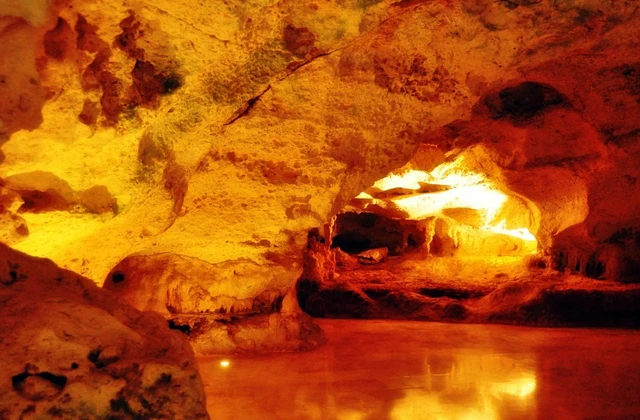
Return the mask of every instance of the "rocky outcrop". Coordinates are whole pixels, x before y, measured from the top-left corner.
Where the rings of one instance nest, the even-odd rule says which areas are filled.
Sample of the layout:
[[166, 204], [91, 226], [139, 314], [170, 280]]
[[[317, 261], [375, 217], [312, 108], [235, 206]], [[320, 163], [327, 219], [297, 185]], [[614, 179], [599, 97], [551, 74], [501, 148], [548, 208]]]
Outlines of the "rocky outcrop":
[[29, 232], [26, 222], [17, 212], [24, 202], [16, 192], [0, 187], [0, 220], [3, 227], [0, 231], [0, 242], [11, 245], [25, 238]]
[[3, 357], [0, 361], [0, 417], [4, 419], [41, 418], [85, 418], [108, 419], [147, 418], [207, 419], [204, 392], [193, 353], [187, 341], [180, 333], [170, 330], [162, 317], [151, 312], [141, 312], [121, 302], [109, 292], [102, 290], [89, 280], [59, 268], [50, 261], [27, 256], [0, 244], [0, 315], [3, 321], [0, 327], [0, 346]]
[[39, 171], [12, 175], [0, 180], [0, 184], [7, 190], [13, 192], [19, 196], [23, 203], [17, 210], [21, 212], [42, 212], [59, 210], [70, 211], [84, 211], [97, 214], [117, 211], [117, 203], [106, 187], [102, 185], [97, 185], [80, 192], [74, 191], [67, 182], [51, 173]]
[[[131, 255], [117, 265], [108, 276], [102, 286], [140, 310], [157, 312], [166, 317], [171, 328], [183, 332], [189, 339], [195, 351], [199, 354], [227, 352], [243, 352], [296, 351], [313, 349], [324, 342], [324, 336], [308, 315], [302, 312], [290, 292], [291, 288], [284, 269], [273, 264], [269, 267], [261, 267], [250, 261], [235, 261], [211, 264], [201, 260], [173, 254], [165, 253], [152, 255]], [[261, 283], [245, 282], [246, 278], [261, 278]]]
[[[296, 284], [297, 296], [303, 310], [316, 317], [327, 318], [388, 319], [406, 319], [443, 322], [494, 323], [541, 326], [573, 326], [640, 327], [640, 285], [601, 281], [551, 270], [545, 260], [536, 259], [501, 261], [493, 259], [490, 265], [478, 259], [430, 258], [398, 258], [380, 262], [373, 266], [355, 260], [347, 261], [332, 266], [327, 264], [320, 270], [306, 270]], [[315, 242], [305, 251], [305, 258], [308, 262], [331, 259], [341, 253]]]
[[43, 171], [31, 171], [12, 175], [0, 180], [0, 220], [4, 223], [0, 223], [0, 242], [12, 245], [28, 239], [29, 233], [28, 223], [24, 216], [27, 213], [35, 214], [51, 212], [62, 212], [79, 216], [88, 214], [97, 216], [116, 213], [118, 208], [116, 199], [111, 194], [105, 185], [95, 185], [83, 191], [74, 191], [67, 182], [52, 173]]

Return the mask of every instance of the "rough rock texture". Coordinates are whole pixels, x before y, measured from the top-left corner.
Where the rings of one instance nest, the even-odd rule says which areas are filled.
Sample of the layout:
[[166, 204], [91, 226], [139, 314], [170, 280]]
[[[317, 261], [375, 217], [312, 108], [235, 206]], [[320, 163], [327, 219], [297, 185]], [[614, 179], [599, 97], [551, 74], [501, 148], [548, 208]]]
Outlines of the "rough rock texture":
[[[332, 318], [397, 319], [476, 323], [497, 323], [542, 326], [611, 326], [640, 327], [640, 285], [600, 281], [550, 270], [540, 258], [530, 258], [524, 261], [518, 258], [489, 260], [475, 258], [411, 258], [393, 257], [374, 266], [354, 260], [333, 258], [334, 251], [315, 241], [308, 249], [306, 259], [311, 269], [305, 271], [297, 283], [297, 294], [301, 307], [312, 316]], [[320, 260], [329, 262], [321, 265], [309, 263]]]
[[[7, 234], [15, 248], [50, 259], [99, 282], [126, 256], [168, 253], [200, 259], [225, 272], [232, 265], [256, 267], [238, 280], [238, 290], [248, 285], [256, 298], [267, 290], [264, 280], [279, 270], [278, 285], [293, 285], [302, 271], [300, 255], [308, 230], [330, 221], [348, 202], [386, 174], [403, 166], [421, 145], [430, 144], [434, 159], [424, 158], [426, 168], [449, 152], [481, 153], [474, 170], [489, 171], [496, 183], [536, 205], [535, 230], [543, 253], [572, 256], [583, 267], [593, 258], [606, 266], [613, 279], [628, 278], [637, 260], [615, 250], [625, 229], [637, 230], [640, 120], [638, 49], [640, 11], [636, 1], [561, 0], [523, 1], [466, 0], [456, 1], [343, 0], [334, 2], [284, 0], [276, 2], [106, 1], [64, 0], [45, 7], [45, 2], [0, 5], [0, 57], [0, 94], [0, 140], [3, 154], [0, 177], [4, 178], [42, 171], [52, 174], [78, 192], [103, 184], [116, 200], [115, 212], [95, 213], [64, 210], [21, 214], [29, 234], [16, 235], [16, 224], [7, 223]], [[193, 277], [192, 287], [208, 289]]]
[[0, 419], [50, 418], [86, 418], [109, 419], [148, 418], [207, 419], [204, 391], [193, 353], [186, 339], [177, 332], [169, 330], [163, 317], [150, 312], [143, 313], [121, 302], [110, 293], [99, 288], [90, 280], [58, 267], [50, 261], [27, 256], [0, 244], [0, 346], [2, 357], [0, 361]]
[[308, 315], [299, 310], [283, 268], [273, 264], [268, 277], [261, 278], [262, 282], [245, 282], [245, 279], [260, 278], [261, 268], [251, 261], [234, 261], [212, 264], [196, 259], [169, 253], [152, 255], [131, 255], [114, 267], [103, 286], [133, 306], [142, 310], [160, 313], [168, 319], [170, 327], [186, 334], [196, 352], [202, 354], [217, 352], [296, 351], [313, 349], [324, 342], [324, 336]]
[[59, 210], [70, 211], [83, 211], [97, 214], [116, 211], [116, 201], [109, 192], [107, 186], [97, 185], [79, 193], [72, 190], [68, 183], [51, 173], [40, 171], [34, 171], [10, 176], [4, 179], [0, 179], [0, 183], [5, 189], [18, 195], [22, 201], [22, 205], [18, 208], [18, 212], [42, 212]]

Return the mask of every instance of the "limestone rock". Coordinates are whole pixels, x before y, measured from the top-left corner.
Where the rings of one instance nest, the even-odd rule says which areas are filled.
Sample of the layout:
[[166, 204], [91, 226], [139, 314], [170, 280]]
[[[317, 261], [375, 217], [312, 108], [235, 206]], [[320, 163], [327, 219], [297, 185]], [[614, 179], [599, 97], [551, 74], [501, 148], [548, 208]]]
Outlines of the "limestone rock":
[[84, 191], [79, 194], [79, 203], [89, 212], [98, 214], [110, 212], [115, 212], [117, 209], [117, 200], [109, 193], [108, 188], [102, 185], [96, 185]]
[[336, 266], [351, 267], [355, 266], [358, 262], [357, 256], [353, 256], [341, 250], [341, 249], [337, 247], [332, 249], [332, 253], [334, 254]]
[[[216, 264], [211, 264], [195, 258], [167, 253], [152, 255], [132, 255], [116, 265], [105, 281], [104, 288], [108, 289], [135, 307], [147, 311], [154, 311], [164, 315], [180, 313], [196, 313], [227, 314], [233, 316], [257, 313], [271, 313], [278, 309], [289, 288], [287, 282], [282, 280], [283, 274], [278, 267], [261, 267], [249, 261], [227, 262]], [[247, 284], [240, 288], [238, 285], [244, 277], [257, 278], [259, 271], [263, 280], [262, 284]]]
[[76, 205], [88, 212], [97, 214], [115, 211], [117, 206], [116, 199], [109, 193], [108, 188], [102, 185], [96, 185], [79, 193], [73, 190], [67, 182], [52, 173], [41, 171], [34, 171], [11, 175], [0, 181], [6, 190], [12, 191], [20, 196], [23, 203], [18, 209], [22, 212], [33, 212], [37, 213], [51, 211], [77, 211]]
[[26, 237], [29, 232], [28, 227], [26, 222], [17, 212], [24, 202], [18, 194], [0, 186], [0, 227], [0, 242], [11, 245], [18, 242]]
[[28, 235], [29, 231], [25, 220], [18, 215], [5, 211], [0, 211], [0, 223], [3, 227], [0, 231], [0, 242], [11, 245], [20, 241]]
[[66, 181], [61, 179], [52, 173], [41, 171], [32, 171], [34, 172], [21, 173], [6, 177], [3, 181], [4, 187], [16, 192], [21, 196], [24, 203], [21, 207], [21, 211], [27, 211], [38, 212], [56, 210], [69, 210], [76, 200], [75, 193]]
[[[32, 27], [18, 17], [24, 13], [28, 18], [42, 24], [48, 14], [44, 2], [36, 2], [35, 7], [29, 7], [17, 2], [10, 2], [15, 4], [15, 9], [8, 11], [10, 16], [16, 16], [13, 18], [3, 17], [0, 23], [0, 54], [4, 58], [0, 64], [0, 119], [0, 145], [6, 141], [13, 133], [22, 129], [33, 130], [43, 122], [42, 109], [46, 100], [46, 91], [40, 82], [40, 76], [37, 69], [35, 60], [38, 40], [42, 37], [44, 30]], [[2, 155], [0, 155], [0, 162], [2, 162]]]
[[[478, 323], [499, 323], [540, 326], [626, 326], [637, 328], [640, 324], [640, 285], [589, 279], [582, 276], [562, 274], [536, 265], [541, 262], [532, 260], [523, 267], [509, 266], [494, 260], [495, 267], [489, 267], [478, 259], [444, 258], [432, 260], [430, 265], [423, 260], [395, 260], [391, 258], [373, 266], [337, 266], [332, 275], [333, 281], [323, 281], [319, 278], [301, 277], [297, 284], [298, 298], [303, 309], [317, 317], [371, 319], [407, 319], [436, 321]], [[569, 260], [574, 264], [582, 258], [584, 263], [590, 255], [574, 253]], [[615, 255], [609, 254], [600, 258], [614, 262]], [[329, 251], [316, 248], [315, 253], [323, 254]], [[592, 260], [586, 273], [596, 266]]]
[[204, 392], [193, 353], [186, 339], [168, 328], [164, 319], [157, 314], [141, 312], [119, 301], [110, 293], [100, 289], [91, 281], [56, 266], [51, 261], [30, 257], [0, 244], [0, 312], [3, 320], [0, 330], [2, 356], [0, 372], [0, 417], [10, 419], [34, 416], [40, 418], [150, 418], [207, 419]]
[[[591, 278], [613, 280], [625, 282], [640, 282], [638, 274], [640, 270], [640, 229], [631, 223], [622, 228], [618, 225], [611, 226], [599, 225], [594, 235], [590, 234], [584, 223], [577, 225], [560, 233], [553, 242], [552, 253], [554, 266], [557, 270], [570, 273], [576, 273]], [[614, 226], [616, 230], [610, 231]]]
[[[561, 234], [575, 244], [584, 239], [594, 247], [582, 256], [600, 252], [613, 260], [619, 243], [607, 243], [612, 233], [634, 227], [640, 207], [639, 120], [637, 40], [640, 36], [639, 16], [633, 1], [433, 1], [245, 2], [174, 2], [167, 0], [68, 2], [10, 2], [0, 7], [0, 57], [0, 110], [1, 178], [38, 173], [54, 174], [44, 191], [31, 179], [25, 198], [44, 197], [57, 211], [20, 213], [29, 228], [29, 236], [13, 239], [13, 246], [32, 255], [45, 256], [100, 283], [119, 262], [137, 255], [176, 255], [210, 264], [225, 288], [207, 285], [180, 273], [178, 289], [156, 271], [153, 275], [162, 285], [137, 285], [126, 297], [174, 317], [194, 309], [214, 313], [232, 302], [236, 312], [248, 313], [256, 300], [269, 306], [308, 271], [321, 271], [324, 277], [335, 279], [326, 267], [336, 263], [330, 255], [301, 256], [310, 230], [330, 223], [336, 214], [378, 212], [388, 219], [407, 219], [411, 215], [391, 203], [394, 197], [366, 199], [354, 206], [353, 199], [387, 174], [411, 168], [423, 172], [457, 157], [466, 158], [467, 169], [484, 175], [509, 198], [504, 229], [524, 227], [537, 237], [541, 253], [550, 253]], [[424, 244], [423, 238], [436, 237], [439, 256], [464, 252], [465, 230], [453, 228], [446, 214], [431, 226], [418, 226], [411, 242]], [[513, 239], [495, 238], [468, 244], [469, 253], [485, 249], [507, 254], [522, 244]], [[421, 195], [425, 201], [448, 188], [424, 181], [397, 193]], [[410, 242], [389, 222], [393, 243], [378, 243], [394, 253]], [[77, 195], [89, 191], [84, 213], [61, 180]], [[473, 214], [453, 215], [477, 227]], [[390, 303], [404, 301], [406, 294], [389, 297]], [[269, 317], [286, 316], [282, 310], [260, 315]], [[303, 267], [303, 259], [315, 260], [310, 270]], [[580, 235], [568, 228], [582, 226]], [[193, 270], [187, 264], [175, 272]]]
[[388, 248], [385, 247], [381, 248], [376, 248], [367, 250], [362, 252], [357, 255], [358, 262], [362, 264], [375, 264], [380, 262], [388, 256], [389, 252]]
[[[285, 271], [277, 266], [263, 267], [249, 261], [239, 261], [211, 264], [198, 259], [167, 253], [152, 255], [131, 255], [115, 267], [104, 282], [104, 287], [138, 309], [160, 313], [168, 319], [172, 328], [185, 332], [198, 354], [229, 352], [257, 352], [303, 350], [313, 348], [323, 342], [323, 335], [306, 314], [301, 312], [288, 294], [291, 288]], [[262, 278], [262, 283], [242, 283], [245, 278]]]

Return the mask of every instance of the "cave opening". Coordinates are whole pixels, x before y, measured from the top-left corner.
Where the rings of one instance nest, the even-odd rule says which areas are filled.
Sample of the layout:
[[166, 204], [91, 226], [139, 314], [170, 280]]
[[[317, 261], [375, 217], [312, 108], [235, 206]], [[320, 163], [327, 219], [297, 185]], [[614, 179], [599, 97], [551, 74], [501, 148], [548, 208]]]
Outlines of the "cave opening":
[[485, 262], [498, 263], [505, 257], [524, 258], [539, 254], [538, 242], [531, 230], [536, 231], [539, 225], [539, 211], [535, 204], [500, 184], [498, 167], [489, 168], [493, 173], [480, 173], [473, 168], [482, 156], [482, 151], [472, 150], [453, 153], [430, 171], [418, 169], [420, 165], [413, 162], [381, 179], [353, 199], [330, 223], [330, 247], [341, 261], [355, 256], [360, 264], [375, 264], [383, 262], [387, 258], [421, 260], [428, 265], [431, 257], [443, 257], [476, 260], [476, 264]]
[[485, 150], [481, 146], [451, 153], [425, 166], [423, 155], [434, 153], [432, 148], [426, 148], [418, 152], [407, 165], [379, 180], [355, 197], [332, 221], [332, 246], [348, 252], [345, 246], [354, 241], [372, 248], [387, 247], [390, 255], [397, 255], [422, 249], [429, 256], [476, 256], [480, 257], [521, 256], [538, 253], [538, 242], [535, 236], [539, 227], [540, 212], [534, 203], [506, 186], [502, 178], [502, 170], [488, 159]]
[[[605, 224], [600, 228], [604, 239], [598, 243], [578, 239], [584, 226], [575, 211], [586, 198], [567, 199], [562, 194], [554, 207], [544, 204], [550, 194], [533, 198], [524, 193], [532, 182], [556, 188], [557, 180], [526, 178], [518, 183], [512, 170], [500, 165], [495, 154], [486, 145], [476, 144], [443, 153], [436, 146], [422, 145], [407, 164], [375, 181], [351, 200], [325, 224], [323, 237], [318, 233], [310, 235], [303, 257], [303, 272], [296, 285], [299, 306], [307, 313], [316, 317], [405, 319], [480, 323], [491, 322], [535, 325], [638, 325], [637, 315], [627, 292], [635, 287], [624, 282], [633, 282], [639, 265], [636, 256], [638, 235], [635, 229], [611, 231]], [[575, 314], [579, 306], [580, 313], [598, 314], [590, 317]]]
[[331, 248], [337, 248], [341, 251], [353, 255], [360, 255], [376, 249], [386, 248], [385, 252], [389, 255], [397, 256], [420, 250], [426, 241], [426, 224], [420, 221], [397, 219], [371, 212], [364, 212], [360, 213], [349, 211], [337, 215], [335, 219], [335, 233], [331, 241]]
[[500, 286], [527, 274], [548, 270], [548, 264], [536, 235], [540, 225], [540, 211], [534, 202], [507, 187], [501, 169], [487, 157], [486, 150], [479, 146], [451, 152], [445, 156], [432, 146], [425, 146], [403, 167], [378, 180], [355, 197], [327, 223], [324, 231], [329, 240], [311, 235], [305, 255], [303, 273], [297, 288], [299, 303], [305, 312], [316, 316], [404, 318], [468, 320], [467, 302], [488, 296]]

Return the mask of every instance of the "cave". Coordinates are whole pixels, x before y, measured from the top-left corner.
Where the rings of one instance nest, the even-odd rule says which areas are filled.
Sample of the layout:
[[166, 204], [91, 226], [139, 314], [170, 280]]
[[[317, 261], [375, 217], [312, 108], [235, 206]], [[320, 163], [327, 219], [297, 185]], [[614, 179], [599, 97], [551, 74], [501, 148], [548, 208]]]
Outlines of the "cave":
[[9, 0], [0, 2], [0, 317], [0, 418], [215, 419], [640, 418], [638, 349], [640, 338], [640, 9], [636, 1], [566, 0], [336, 0], [328, 1], [156, 0]]
[[[614, 230], [598, 241], [583, 236], [585, 215], [575, 214], [575, 208], [588, 207], [588, 197], [547, 182], [548, 177], [536, 182], [534, 173], [526, 177], [527, 167], [516, 171], [501, 165], [500, 151], [489, 145], [470, 143], [444, 154], [433, 144], [422, 144], [406, 164], [376, 181], [349, 201], [324, 227], [327, 240], [311, 234], [305, 252], [303, 274], [297, 282], [297, 296], [303, 310], [314, 317], [394, 319], [408, 319], [455, 322], [491, 322], [543, 326], [637, 326], [640, 318], [634, 308], [637, 290], [638, 250], [636, 229], [631, 227]], [[564, 106], [563, 95], [546, 86], [525, 82], [513, 88], [509, 87], [483, 100], [517, 117], [519, 126], [529, 124], [523, 120], [547, 107]], [[530, 101], [517, 95], [532, 96], [532, 86], [540, 86], [535, 92], [548, 92], [550, 99], [545, 106], [542, 93]], [[564, 175], [557, 165], [547, 165], [546, 171], [559, 177]], [[557, 132], [567, 134], [574, 128], [559, 128]], [[456, 132], [457, 140], [464, 144], [464, 134]], [[543, 201], [555, 200], [553, 208]]]
[[422, 223], [412, 223], [412, 221], [397, 220], [376, 213], [364, 212], [360, 213], [352, 212], [345, 212], [336, 215], [336, 232], [331, 241], [331, 248], [337, 248], [346, 253], [360, 255], [364, 252], [377, 249], [384, 248], [387, 254], [396, 255], [404, 254], [413, 250], [417, 250], [426, 244], [426, 225]]

